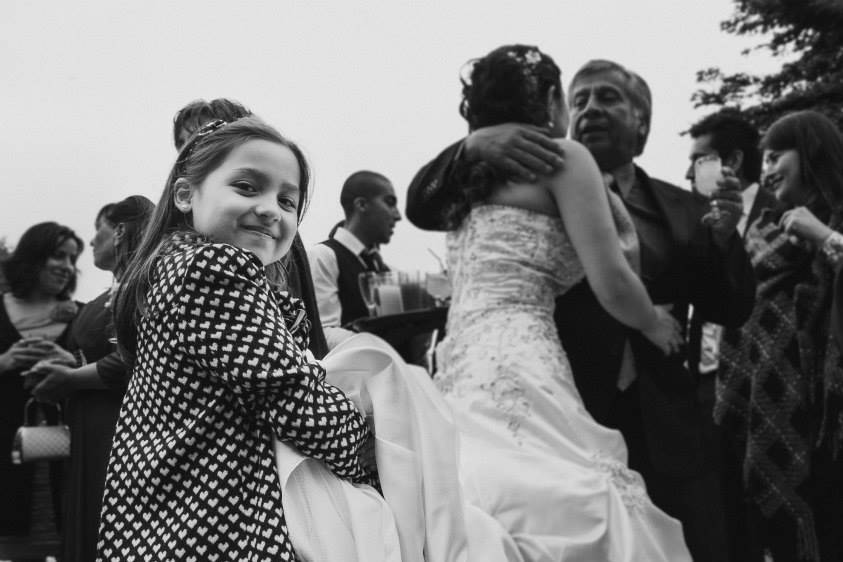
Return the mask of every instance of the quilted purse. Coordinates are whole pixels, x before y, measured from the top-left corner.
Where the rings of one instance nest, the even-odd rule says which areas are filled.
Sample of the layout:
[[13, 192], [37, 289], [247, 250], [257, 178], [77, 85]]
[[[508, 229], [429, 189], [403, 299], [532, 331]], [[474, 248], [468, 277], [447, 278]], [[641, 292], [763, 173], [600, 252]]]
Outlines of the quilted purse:
[[43, 408], [34, 398], [30, 398], [25, 405], [24, 418], [24, 425], [18, 428], [14, 438], [11, 455], [14, 464], [45, 460], [52, 460], [70, 457], [70, 432], [68, 426], [64, 424], [61, 409], [57, 406], [59, 413], [57, 425], [48, 425], [45, 420], [37, 423], [37, 411]]

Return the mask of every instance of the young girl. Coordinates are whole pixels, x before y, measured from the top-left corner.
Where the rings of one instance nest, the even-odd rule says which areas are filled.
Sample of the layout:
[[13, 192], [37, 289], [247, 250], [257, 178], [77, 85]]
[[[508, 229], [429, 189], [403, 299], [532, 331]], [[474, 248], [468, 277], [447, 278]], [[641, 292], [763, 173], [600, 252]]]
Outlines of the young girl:
[[227, 124], [219, 120], [200, 129], [182, 149], [140, 248], [126, 271], [115, 299], [115, 323], [120, 347], [134, 368], [120, 416], [109, 463], [98, 544], [98, 560], [169, 559], [293, 560], [296, 556], [288, 536], [272, 445], [272, 435], [309, 457], [322, 461], [336, 475], [360, 483], [370, 478], [358, 461], [358, 450], [369, 435], [364, 419], [342, 392], [324, 383], [324, 369], [305, 355], [308, 326], [301, 303], [276, 289], [280, 259], [288, 252], [307, 201], [309, 169], [300, 149], [257, 118], [247, 117]]

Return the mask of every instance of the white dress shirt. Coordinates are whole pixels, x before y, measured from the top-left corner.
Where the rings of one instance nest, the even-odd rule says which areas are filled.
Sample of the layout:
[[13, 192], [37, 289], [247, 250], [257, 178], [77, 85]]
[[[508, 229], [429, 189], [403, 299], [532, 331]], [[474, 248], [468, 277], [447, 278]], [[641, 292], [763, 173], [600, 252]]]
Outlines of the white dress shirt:
[[744, 236], [746, 232], [748, 219], [758, 193], [759, 187], [759, 183], [753, 183], [741, 192], [743, 207], [742, 215], [738, 223], [737, 228], [740, 235]]
[[[308, 254], [316, 299], [322, 324], [328, 345], [331, 349], [354, 333], [341, 327], [342, 308], [339, 297], [338, 281], [339, 277], [339, 268], [335, 252], [329, 246], [320, 243], [314, 246], [309, 250]], [[345, 247], [358, 257], [366, 247], [355, 235], [343, 227], [339, 227], [332, 238]]]

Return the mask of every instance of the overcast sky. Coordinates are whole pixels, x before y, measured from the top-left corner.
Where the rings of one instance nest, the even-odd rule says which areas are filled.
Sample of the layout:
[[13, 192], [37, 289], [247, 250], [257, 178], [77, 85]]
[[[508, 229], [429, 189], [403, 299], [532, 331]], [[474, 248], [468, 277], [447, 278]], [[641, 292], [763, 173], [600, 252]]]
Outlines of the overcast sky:
[[[641, 164], [654, 176], [685, 186], [688, 140], [678, 134], [704, 113], [690, 107], [697, 69], [718, 64], [728, 70], [772, 68], [772, 60], [740, 57], [740, 50], [757, 42], [721, 33], [718, 23], [732, 14], [733, 0], [694, 2], [670, 0], [559, 0], [548, 2], [479, 0], [467, 2], [353, 1], [312, 1], [212, 2], [205, 0], [115, 2], [4, 0], [0, 25], [1, 173], [0, 234], [12, 247], [28, 225], [51, 219], [71, 226], [86, 241], [92, 237], [94, 214], [104, 204], [139, 192], [157, 201], [175, 155], [171, 131], [172, 116], [179, 107], [196, 98], [230, 97], [240, 101], [302, 146], [314, 169], [315, 195], [301, 231], [306, 244], [318, 243], [341, 215], [337, 194], [344, 179], [359, 168], [380, 171], [393, 181], [403, 210], [405, 189], [416, 170], [446, 145], [461, 137], [467, 128], [458, 113], [460, 69], [465, 62], [503, 44], [518, 42], [538, 45], [562, 67], [564, 84], [581, 64], [592, 58], [613, 58], [644, 75], [655, 95], [652, 134]], [[443, 253], [443, 235], [420, 232], [404, 220], [383, 254], [394, 268], [432, 270], [438, 267], [426, 248]], [[89, 247], [79, 259], [81, 274], [77, 299], [88, 300], [108, 286], [110, 276], [93, 268]]]

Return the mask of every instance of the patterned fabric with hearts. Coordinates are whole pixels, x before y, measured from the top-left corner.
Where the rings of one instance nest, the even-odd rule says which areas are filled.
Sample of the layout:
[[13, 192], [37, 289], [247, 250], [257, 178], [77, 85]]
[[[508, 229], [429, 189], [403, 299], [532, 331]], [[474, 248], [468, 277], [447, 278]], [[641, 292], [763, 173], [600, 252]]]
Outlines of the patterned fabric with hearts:
[[271, 438], [272, 433], [307, 456], [320, 460], [337, 475], [355, 482], [372, 483], [372, 477], [358, 463], [358, 449], [369, 435], [364, 419], [341, 391], [325, 383], [322, 365], [308, 362], [301, 346], [306, 334], [291, 334], [287, 324], [300, 316], [301, 304], [284, 293], [272, 293], [260, 262], [252, 253], [234, 247], [185, 237], [176, 239], [162, 254], [152, 279], [143, 318], [138, 326], [137, 360], [121, 412], [110, 459], [98, 543], [98, 560], [211, 560], [272, 561], [297, 559], [287, 533]]

